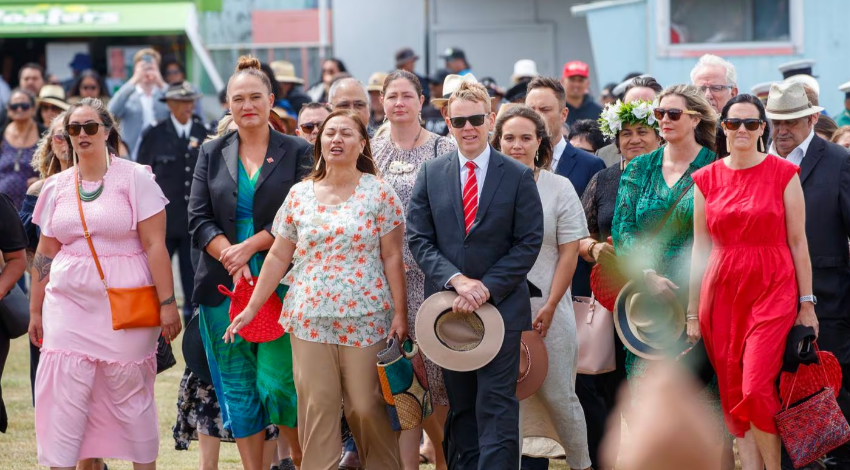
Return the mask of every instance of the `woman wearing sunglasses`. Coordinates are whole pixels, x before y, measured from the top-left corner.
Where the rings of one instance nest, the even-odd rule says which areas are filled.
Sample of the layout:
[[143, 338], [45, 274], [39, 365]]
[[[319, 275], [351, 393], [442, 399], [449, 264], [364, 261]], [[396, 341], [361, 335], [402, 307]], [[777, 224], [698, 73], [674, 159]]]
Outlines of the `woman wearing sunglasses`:
[[0, 127], [0, 193], [5, 193], [10, 197], [16, 209], [20, 210], [28, 186], [38, 180], [38, 175], [32, 167], [32, 160], [40, 135], [46, 130], [36, 119], [36, 98], [29, 92], [20, 88], [13, 91], [6, 106], [7, 116], [7, 125]]
[[[424, 162], [456, 149], [456, 145], [449, 139], [427, 131], [421, 125], [420, 116], [424, 100], [423, 89], [417, 76], [404, 70], [396, 70], [388, 75], [383, 84], [382, 101], [386, 118], [389, 123], [389, 134], [372, 140], [375, 162], [382, 176], [393, 188], [399, 196], [404, 208], [408, 204], [418, 172]], [[431, 442], [442, 443], [444, 423], [448, 410], [448, 400], [440, 367], [425, 358], [427, 375], [435, 411], [423, 424]], [[425, 276], [417, 265], [406, 243], [403, 250], [408, 294], [408, 324], [415, 325], [415, 316], [424, 300]], [[422, 428], [401, 432], [400, 447], [405, 470], [416, 470], [419, 465], [419, 446]], [[422, 455], [434, 462], [439, 470], [446, 469], [446, 464], [440, 446], [436, 445], [433, 450], [423, 449]], [[416, 336], [411, 328], [411, 336]]]
[[734, 97], [723, 108], [717, 138], [720, 160], [694, 174], [694, 241], [688, 321], [688, 335], [693, 342], [702, 334], [709, 357], [717, 374], [726, 427], [738, 438], [738, 447], [744, 469], [780, 470], [781, 445], [774, 419], [781, 407], [775, 383], [781, 368], [787, 333], [795, 323], [818, 328], [812, 293], [812, 272], [805, 230], [805, 207], [798, 167], [782, 158], [765, 153], [769, 134], [764, 107], [758, 98], [747, 94]]
[[[32, 284], [29, 336], [32, 344], [42, 349], [36, 378], [35, 391], [36, 411], [35, 422], [39, 464], [59, 469], [74, 469], [78, 459], [109, 458], [132, 461], [135, 470], [154, 470], [158, 452], [158, 424], [153, 392], [155, 377], [157, 335], [171, 342], [182, 330], [174, 296], [171, 266], [165, 245], [165, 206], [167, 202], [149, 168], [115, 157], [119, 139], [114, 120], [100, 100], [88, 98], [70, 107], [64, 118], [67, 145], [71, 148], [73, 167], [45, 180], [32, 218], [42, 231], [33, 264], [36, 272]], [[130, 288], [154, 285], [160, 304], [160, 327], [144, 327], [114, 330], [112, 308], [104, 286]], [[104, 281], [100, 277], [95, 260], [103, 267]], [[83, 217], [90, 237], [84, 237]]]
[[81, 72], [74, 82], [69, 92], [68, 103], [73, 104], [84, 98], [97, 98], [106, 104], [109, 100], [109, 96], [104, 81], [98, 72], [92, 69]]
[[[715, 161], [715, 113], [702, 93], [694, 87], [686, 85], [675, 85], [664, 90], [658, 97], [653, 113], [665, 144], [653, 152], [634, 158], [625, 169], [620, 181], [612, 226], [612, 235], [616, 254], [624, 271], [633, 278], [642, 278], [649, 292], [667, 302], [678, 302], [684, 311], [688, 301], [689, 271], [693, 238], [693, 182], [691, 174]], [[625, 369], [634, 401], [640, 402], [640, 384], [650, 362], [628, 350], [626, 354]], [[706, 402], [715, 411], [713, 424], [719, 437], [725, 435], [719, 413], [720, 406], [716, 385], [712, 382], [704, 393]], [[689, 347], [684, 338], [668, 354], [674, 357]], [[730, 463], [730, 444], [724, 452], [724, 463]]]

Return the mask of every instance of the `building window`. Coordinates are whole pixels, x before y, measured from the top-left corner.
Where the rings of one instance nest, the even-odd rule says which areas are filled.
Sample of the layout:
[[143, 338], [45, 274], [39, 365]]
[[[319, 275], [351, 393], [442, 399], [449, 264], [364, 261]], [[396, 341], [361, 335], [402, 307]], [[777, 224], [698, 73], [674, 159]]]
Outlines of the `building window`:
[[657, 0], [659, 21], [658, 41], [660, 55], [675, 56], [684, 56], [700, 54], [710, 49], [734, 55], [759, 54], [779, 54], [800, 53], [802, 48], [802, 1], [796, 0]]

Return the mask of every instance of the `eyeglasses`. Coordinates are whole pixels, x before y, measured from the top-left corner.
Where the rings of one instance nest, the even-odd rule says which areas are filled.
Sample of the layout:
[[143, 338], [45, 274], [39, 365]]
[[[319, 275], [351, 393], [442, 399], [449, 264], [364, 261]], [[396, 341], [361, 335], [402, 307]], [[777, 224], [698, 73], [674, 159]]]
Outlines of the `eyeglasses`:
[[320, 126], [322, 122], [321, 121], [318, 121], [314, 122], [307, 122], [300, 124], [299, 125], [299, 126], [304, 133], [312, 133], [314, 129], [315, 129]]
[[99, 130], [99, 126], [103, 126], [108, 129], [108, 127], [104, 124], [96, 122], [88, 122], [84, 124], [68, 124], [66, 128], [67, 133], [71, 136], [76, 136], [80, 135], [81, 130], [84, 130], [86, 135], [92, 136], [96, 135]]
[[56, 134], [52, 135], [52, 137], [53, 141], [58, 143], [63, 142], [65, 141], [65, 137], [64, 135], [60, 133], [61, 134]]
[[747, 131], [756, 131], [764, 121], [760, 119], [751, 118], [747, 119], [731, 118], [723, 121], [723, 125], [726, 129], [734, 131], [739, 129], [742, 123]]
[[13, 103], [8, 105], [8, 109], [12, 111], [26, 111], [31, 110], [32, 106], [30, 103]]
[[654, 115], [656, 120], [660, 121], [664, 118], [665, 114], [669, 117], [671, 121], [677, 121], [681, 118], [683, 114], [698, 115], [700, 114], [696, 111], [688, 110], [683, 110], [675, 108], [666, 109], [662, 108], [654, 108]]
[[481, 126], [485, 122], [486, 114], [479, 114], [477, 115], [468, 116], [462, 117], [456, 117], [450, 118], [450, 122], [453, 127], [459, 129], [464, 127], [468, 121], [472, 126], [476, 127]]
[[731, 89], [735, 87], [732, 85], [706, 85], [704, 86], [698, 86], [697, 88], [701, 93], [705, 93], [708, 89], [713, 93], [717, 93], [721, 92], [725, 89]]
[[90, 91], [94, 91], [98, 89], [98, 86], [96, 85], [83, 85], [79, 88], [81, 88], [81, 90]]

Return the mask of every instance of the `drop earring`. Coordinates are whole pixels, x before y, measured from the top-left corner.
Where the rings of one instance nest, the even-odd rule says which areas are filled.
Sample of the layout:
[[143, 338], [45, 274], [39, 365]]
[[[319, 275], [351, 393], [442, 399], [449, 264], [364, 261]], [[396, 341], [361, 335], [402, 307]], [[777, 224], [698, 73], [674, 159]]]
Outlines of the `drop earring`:
[[110, 165], [110, 157], [108, 145], [107, 145], [105, 149], [106, 167], [107, 171], [109, 169]]
[[320, 165], [321, 167], [322, 159], [322, 155], [320, 154], [317, 162], [315, 168], [316, 171], [319, 171]]
[[758, 151], [763, 153], [765, 152], [764, 145], [763, 137], [761, 135], [758, 139]]
[[731, 144], [729, 139], [727, 136], [726, 141], [726, 147], [727, 153], [731, 153]]

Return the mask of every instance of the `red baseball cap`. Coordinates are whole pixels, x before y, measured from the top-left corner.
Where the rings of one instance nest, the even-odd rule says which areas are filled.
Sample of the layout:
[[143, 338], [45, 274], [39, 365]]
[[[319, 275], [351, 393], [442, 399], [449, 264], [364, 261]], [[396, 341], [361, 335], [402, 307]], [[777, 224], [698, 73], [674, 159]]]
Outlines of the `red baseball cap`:
[[579, 61], [570, 61], [565, 64], [563, 70], [562, 77], [565, 78], [573, 76], [581, 76], [587, 78], [589, 75], [589, 67], [586, 63]]

